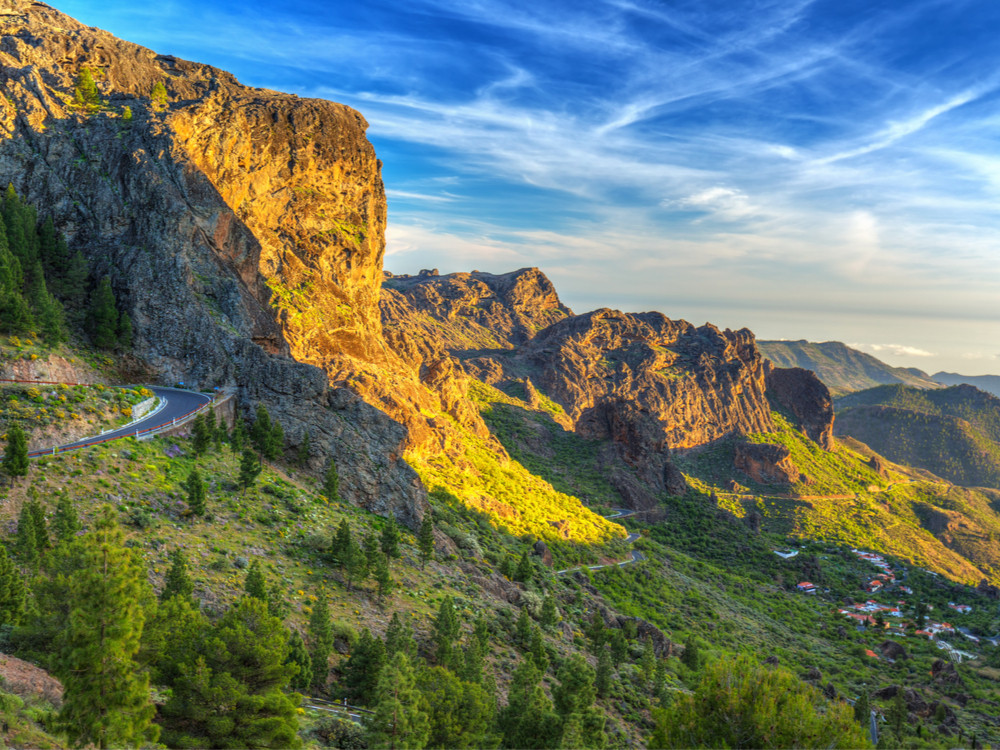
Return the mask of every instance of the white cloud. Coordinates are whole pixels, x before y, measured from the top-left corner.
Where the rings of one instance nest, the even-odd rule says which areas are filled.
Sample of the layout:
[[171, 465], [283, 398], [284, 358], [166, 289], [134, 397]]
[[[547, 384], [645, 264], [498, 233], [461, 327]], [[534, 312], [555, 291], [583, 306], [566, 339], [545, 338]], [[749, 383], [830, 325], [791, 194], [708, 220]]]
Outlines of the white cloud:
[[879, 353], [884, 353], [899, 356], [922, 357], [931, 357], [938, 356], [934, 353], [912, 346], [897, 344], [861, 344], [856, 346], [864, 351], [866, 349], [872, 352]]

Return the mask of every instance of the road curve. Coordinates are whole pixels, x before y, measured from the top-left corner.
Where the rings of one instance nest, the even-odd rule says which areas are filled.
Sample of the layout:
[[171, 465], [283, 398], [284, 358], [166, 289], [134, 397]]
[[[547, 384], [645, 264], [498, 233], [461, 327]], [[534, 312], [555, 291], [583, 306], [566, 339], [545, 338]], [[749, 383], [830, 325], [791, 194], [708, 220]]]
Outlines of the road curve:
[[61, 453], [96, 444], [148, 432], [171, 425], [174, 421], [178, 421], [211, 402], [213, 397], [196, 392], [174, 388], [145, 386], [164, 402], [163, 406], [144, 418], [130, 424], [103, 434], [85, 438], [69, 443], [30, 452], [28, 456], [35, 457], [57, 453]]

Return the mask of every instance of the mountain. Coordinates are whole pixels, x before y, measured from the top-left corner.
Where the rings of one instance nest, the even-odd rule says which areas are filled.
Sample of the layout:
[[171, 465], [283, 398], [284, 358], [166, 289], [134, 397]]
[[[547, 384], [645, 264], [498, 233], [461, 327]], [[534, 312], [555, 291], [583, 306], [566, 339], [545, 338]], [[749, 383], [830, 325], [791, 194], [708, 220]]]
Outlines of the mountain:
[[[22, 419], [45, 431], [89, 407], [122, 410], [103, 382], [183, 382], [224, 393], [209, 419], [146, 442], [129, 440], [40, 457], [4, 487], [1, 577], [5, 648], [79, 686], [83, 649], [65, 649], [67, 626], [82, 641], [80, 593], [102, 583], [79, 546], [127, 561], [136, 593], [129, 638], [136, 649], [115, 662], [153, 686], [127, 692], [165, 728], [161, 741], [172, 746], [291, 746], [296, 732], [308, 747], [381, 746], [377, 719], [363, 727], [334, 717], [323, 696], [374, 709], [398, 706], [434, 736], [413, 746], [647, 746], [652, 729], [742, 653], [759, 654], [767, 674], [807, 696], [793, 716], [838, 717], [841, 745], [863, 746], [846, 701], [867, 689], [883, 712], [902, 693], [908, 713], [900, 742], [949, 748], [957, 734], [994, 742], [996, 655], [990, 648], [1000, 576], [1000, 492], [961, 488], [886, 458], [853, 439], [833, 436], [833, 398], [819, 376], [803, 367], [772, 367], [751, 332], [604, 309], [574, 315], [541, 270], [387, 275], [382, 268], [386, 209], [380, 167], [360, 114], [342, 105], [245, 87], [224, 71], [147, 51], [29, 0], [5, 0], [0, 11], [0, 173], [92, 264], [94, 285], [105, 275], [134, 323], [135, 343], [127, 352], [98, 349], [80, 331], [67, 346], [0, 340], [5, 370], [30, 379], [75, 379], [67, 363], [93, 362], [94, 387], [49, 385], [4, 395], [3, 424]], [[58, 694], [38, 705], [5, 671], [0, 713], [30, 746], [65, 746], [53, 714]], [[961, 644], [977, 654], [956, 666], [941, 657], [941, 644], [912, 634], [922, 603], [944, 612], [950, 601], [974, 607], [958, 621], [983, 642]], [[836, 609], [872, 598], [896, 608], [906, 580], [905, 629], [857, 628]], [[865, 593], [876, 571], [852, 549], [882, 552], [900, 579], [885, 595]], [[239, 735], [279, 724], [291, 731], [282, 744]], [[302, 707], [288, 680], [314, 669]], [[186, 553], [190, 589], [175, 569], [178, 550]], [[31, 574], [25, 607], [13, 584]], [[796, 590], [802, 580], [817, 584], [814, 597]]]
[[941, 371], [931, 376], [933, 380], [944, 385], [949, 386], [963, 384], [971, 385], [981, 390], [996, 396], [1000, 396], [1000, 376], [994, 375], [970, 376], [961, 375], [956, 373], [950, 373]]
[[931, 389], [941, 387], [930, 376], [914, 368], [899, 368], [891, 366], [870, 355], [851, 348], [840, 342], [813, 343], [804, 340], [788, 341], [758, 341], [761, 353], [779, 367], [801, 367], [815, 372], [834, 394], [839, 394], [866, 389], [881, 384], [900, 383], [919, 388]]
[[1000, 399], [969, 385], [960, 385], [933, 391], [916, 389], [899, 385], [888, 385], [848, 395], [837, 400], [837, 419], [835, 427], [837, 434], [853, 436], [894, 461], [924, 468], [958, 485], [1000, 488]]

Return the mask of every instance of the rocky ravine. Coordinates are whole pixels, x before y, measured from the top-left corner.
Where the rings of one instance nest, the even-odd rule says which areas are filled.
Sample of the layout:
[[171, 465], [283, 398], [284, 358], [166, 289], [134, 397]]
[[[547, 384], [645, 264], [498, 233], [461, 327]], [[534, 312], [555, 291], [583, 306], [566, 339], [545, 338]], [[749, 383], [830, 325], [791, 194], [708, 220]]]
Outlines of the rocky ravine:
[[[224, 71], [158, 54], [76, 21], [41, 3], [5, 0], [0, 5], [0, 182], [9, 181], [67, 234], [74, 249], [82, 249], [97, 275], [110, 274], [117, 295], [135, 322], [137, 352], [166, 380], [183, 380], [204, 386], [237, 385], [243, 402], [265, 401], [296, 443], [310, 429], [317, 470], [334, 454], [342, 470], [344, 496], [377, 512], [393, 512], [412, 526], [425, 508], [424, 491], [414, 471], [400, 458], [408, 437], [404, 428], [345, 388], [330, 389], [324, 372], [293, 360], [318, 361], [327, 349], [341, 352], [343, 361], [377, 359], [382, 348], [378, 304], [384, 236], [385, 204], [378, 163], [359, 114], [342, 105], [245, 87]], [[102, 112], [82, 113], [72, 106], [74, 82], [82, 67], [92, 68], [107, 105]], [[149, 98], [155, 82], [165, 84], [170, 102], [158, 107]]]

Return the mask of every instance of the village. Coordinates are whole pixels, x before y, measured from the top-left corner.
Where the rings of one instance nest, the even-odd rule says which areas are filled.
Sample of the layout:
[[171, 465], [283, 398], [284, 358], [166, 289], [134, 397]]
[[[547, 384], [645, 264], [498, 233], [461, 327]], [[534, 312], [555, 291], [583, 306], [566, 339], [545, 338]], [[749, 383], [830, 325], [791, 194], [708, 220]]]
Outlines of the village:
[[[840, 605], [837, 610], [839, 614], [853, 621], [858, 629], [877, 628], [886, 630], [889, 634], [904, 637], [910, 636], [927, 638], [938, 642], [938, 647], [946, 650], [953, 659], [970, 658], [975, 655], [958, 651], [944, 641], [939, 641], [938, 636], [960, 635], [978, 644], [981, 640], [965, 628], [958, 628], [946, 621], [939, 622], [929, 618], [934, 606], [919, 604], [910, 607], [903, 598], [890, 603], [881, 602], [869, 597], [866, 601]], [[869, 563], [880, 571], [864, 584], [864, 590], [874, 597], [879, 595], [900, 594], [913, 595], [912, 589], [899, 581], [888, 562], [879, 554], [853, 548], [851, 552], [860, 560]], [[802, 581], [796, 587], [797, 591], [806, 595], [816, 595], [820, 590], [810, 581]], [[956, 614], [963, 615], [972, 613], [972, 607], [968, 604], [949, 602], [947, 606]], [[869, 657], [880, 658], [875, 652], [867, 651]]]

